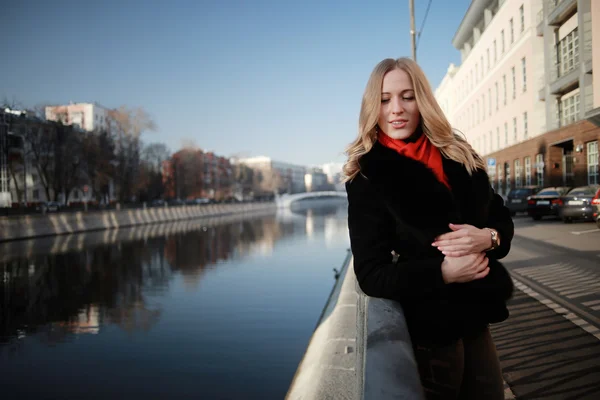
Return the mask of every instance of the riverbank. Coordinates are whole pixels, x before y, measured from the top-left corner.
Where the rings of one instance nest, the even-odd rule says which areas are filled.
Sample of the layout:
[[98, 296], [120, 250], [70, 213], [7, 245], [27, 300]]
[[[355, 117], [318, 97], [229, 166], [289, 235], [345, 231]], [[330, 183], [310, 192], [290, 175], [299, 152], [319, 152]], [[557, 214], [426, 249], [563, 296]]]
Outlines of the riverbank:
[[275, 203], [270, 202], [263, 203], [221, 204], [161, 207], [142, 209], [135, 209], [51, 214], [41, 215], [30, 215], [0, 218], [0, 242], [84, 232], [121, 228], [159, 223], [187, 220], [205, 217], [212, 217], [232, 214], [249, 213], [276, 209]]

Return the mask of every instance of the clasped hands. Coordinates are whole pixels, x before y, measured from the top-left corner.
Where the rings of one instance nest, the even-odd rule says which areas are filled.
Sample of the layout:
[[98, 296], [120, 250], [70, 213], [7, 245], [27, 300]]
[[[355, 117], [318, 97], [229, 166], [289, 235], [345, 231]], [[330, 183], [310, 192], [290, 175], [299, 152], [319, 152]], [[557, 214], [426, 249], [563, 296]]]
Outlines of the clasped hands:
[[489, 273], [488, 259], [486, 256], [485, 251], [491, 247], [491, 236], [489, 231], [485, 229], [480, 229], [471, 225], [466, 224], [460, 225], [450, 224], [449, 226], [452, 232], [446, 233], [439, 236], [435, 239], [432, 245], [442, 252], [445, 256], [442, 266], [442, 275], [445, 282], [450, 283], [456, 282], [461, 283], [483, 278]]

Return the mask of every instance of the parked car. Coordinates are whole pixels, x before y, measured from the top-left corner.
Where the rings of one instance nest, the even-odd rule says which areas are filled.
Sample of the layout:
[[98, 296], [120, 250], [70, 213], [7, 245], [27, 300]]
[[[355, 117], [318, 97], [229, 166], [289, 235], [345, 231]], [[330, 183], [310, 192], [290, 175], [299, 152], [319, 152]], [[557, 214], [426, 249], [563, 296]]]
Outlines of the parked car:
[[54, 201], [49, 201], [51, 202], [46, 202], [40, 203], [40, 204], [36, 209], [44, 213], [49, 212], [57, 212], [60, 210], [61, 206], [59, 203]]
[[539, 220], [544, 216], [554, 216], [558, 217], [559, 213], [559, 208], [562, 204], [561, 196], [562, 197], [572, 188], [568, 187], [548, 187], [543, 189], [534, 195], [529, 197], [527, 203], [527, 214], [535, 220]]
[[169, 206], [176, 206], [185, 205], [185, 203], [182, 199], [176, 198], [175, 199], [171, 199], [167, 202]]
[[594, 208], [592, 204], [592, 199], [596, 196], [600, 189], [600, 185], [589, 185], [587, 186], [577, 187], [568, 192], [566, 195], [561, 198], [562, 204], [559, 208], [559, 213], [564, 223], [568, 223], [575, 219], [593, 220], [593, 216]]
[[541, 188], [537, 186], [527, 186], [513, 189], [508, 193], [506, 203], [507, 208], [509, 208], [511, 216], [515, 216], [517, 212], [527, 212], [528, 204], [527, 199], [531, 196], [539, 192]]
[[151, 201], [151, 206], [156, 207], [163, 206], [165, 205], [165, 201], [162, 199], [155, 199]]
[[594, 207], [593, 216], [599, 229], [600, 229], [600, 190], [598, 190], [598, 191], [592, 200], [592, 206]]

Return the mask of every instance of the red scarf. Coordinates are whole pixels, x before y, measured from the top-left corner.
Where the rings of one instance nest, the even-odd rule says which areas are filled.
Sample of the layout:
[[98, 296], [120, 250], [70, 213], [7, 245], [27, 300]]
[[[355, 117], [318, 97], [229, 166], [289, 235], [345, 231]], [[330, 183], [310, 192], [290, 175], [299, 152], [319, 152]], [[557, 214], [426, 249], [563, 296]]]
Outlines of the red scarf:
[[394, 150], [404, 156], [420, 162], [424, 164], [432, 170], [438, 180], [450, 189], [449, 183], [443, 169], [442, 158], [441, 154], [438, 148], [433, 145], [429, 140], [426, 135], [422, 133], [416, 141], [408, 143], [399, 139], [394, 139], [383, 133], [379, 133], [378, 138], [379, 142], [386, 147]]

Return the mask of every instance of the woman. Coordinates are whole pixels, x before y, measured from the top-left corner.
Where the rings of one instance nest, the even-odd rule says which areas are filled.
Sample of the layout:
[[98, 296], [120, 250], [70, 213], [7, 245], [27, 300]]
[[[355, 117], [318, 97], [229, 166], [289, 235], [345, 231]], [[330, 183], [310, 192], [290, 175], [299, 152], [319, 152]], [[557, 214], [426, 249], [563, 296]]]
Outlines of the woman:
[[493, 192], [482, 159], [465, 140], [455, 134], [436, 101], [423, 71], [410, 59], [385, 59], [377, 65], [370, 77], [362, 100], [358, 137], [347, 149], [348, 160], [344, 167], [349, 205], [349, 229], [356, 277], [365, 295], [398, 300], [403, 308], [423, 386], [428, 398], [455, 399], [503, 399], [503, 383], [498, 357], [487, 324], [505, 320], [509, 316], [505, 303], [512, 294], [512, 280], [503, 266], [497, 261], [508, 254], [514, 230], [510, 215], [501, 197]]

